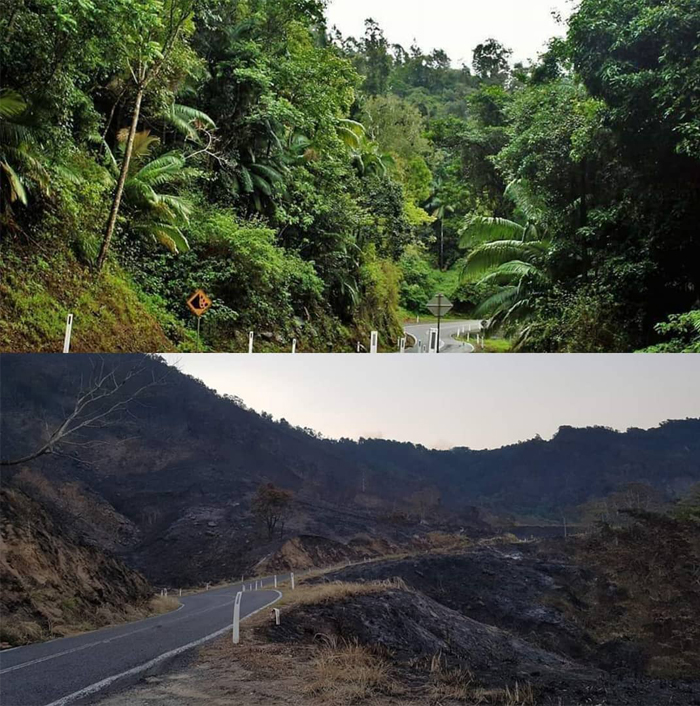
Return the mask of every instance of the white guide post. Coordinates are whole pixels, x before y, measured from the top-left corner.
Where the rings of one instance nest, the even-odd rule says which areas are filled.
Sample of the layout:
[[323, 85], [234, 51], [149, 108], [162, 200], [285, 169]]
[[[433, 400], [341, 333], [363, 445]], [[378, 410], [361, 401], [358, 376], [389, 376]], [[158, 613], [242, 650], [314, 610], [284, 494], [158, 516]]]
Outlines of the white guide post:
[[429, 334], [429, 346], [428, 353], [437, 353], [439, 344], [438, 336], [438, 332], [437, 328], [431, 328]]
[[275, 624], [279, 626], [280, 624], [280, 609], [278, 608], [273, 608], [274, 615], [275, 619]]
[[294, 574], [295, 573], [291, 572], [290, 577], [291, 585], [291, 589], [294, 590], [295, 588], [295, 581]]
[[180, 587], [179, 591], [179, 595], [181, 598], [182, 594], [182, 590]]
[[274, 588], [277, 588], [278, 583], [277, 582], [277, 575], [274, 575]]
[[401, 354], [405, 353], [406, 345], [407, 341], [406, 337], [404, 337], [400, 339], [399, 347], [399, 351]]
[[246, 589], [245, 584], [242, 584], [242, 591], [240, 592], [245, 592]]
[[297, 340], [295, 337], [292, 342], [292, 354], [296, 354]]
[[252, 330], [250, 333], [249, 331], [249, 338], [248, 353], [251, 354], [253, 353], [254, 333]]
[[69, 353], [70, 349], [70, 345], [72, 330], [73, 318], [73, 314], [69, 314], [67, 315], [63, 349], [63, 353]]
[[240, 639], [240, 608], [242, 596], [242, 592], [238, 592], [234, 601], [232, 631], [232, 640], [233, 644], [238, 644]]
[[370, 353], [375, 354], [378, 352], [378, 331], [371, 331], [370, 349]]

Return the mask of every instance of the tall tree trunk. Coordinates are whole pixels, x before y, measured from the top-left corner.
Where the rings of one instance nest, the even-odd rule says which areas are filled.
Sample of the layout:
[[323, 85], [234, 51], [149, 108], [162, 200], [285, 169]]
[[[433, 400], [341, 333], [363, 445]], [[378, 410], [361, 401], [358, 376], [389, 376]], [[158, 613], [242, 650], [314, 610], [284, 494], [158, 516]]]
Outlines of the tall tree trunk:
[[111, 242], [116, 224], [125, 184], [129, 170], [135, 136], [140, 115], [140, 111], [144, 90], [143, 82], [139, 87], [137, 94], [129, 132], [126, 144], [124, 156], [110, 214], [97, 262], [97, 271], [100, 272], [104, 264]]

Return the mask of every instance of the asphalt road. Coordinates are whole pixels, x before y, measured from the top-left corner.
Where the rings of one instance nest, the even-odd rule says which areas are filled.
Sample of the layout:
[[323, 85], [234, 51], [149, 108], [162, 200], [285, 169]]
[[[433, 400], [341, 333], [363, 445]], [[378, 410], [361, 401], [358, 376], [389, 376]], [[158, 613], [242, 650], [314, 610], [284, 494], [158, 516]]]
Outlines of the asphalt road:
[[[473, 345], [456, 341], [453, 337], [463, 328], [469, 329], [471, 327], [472, 332], [480, 331], [481, 320], [447, 320], [441, 322], [440, 331], [441, 344], [440, 349], [440, 353], [469, 353], [473, 352]], [[427, 323], [425, 324], [413, 324], [404, 326], [404, 330], [417, 338], [423, 345], [424, 350], [427, 351], [429, 343], [429, 332], [431, 328], [437, 328], [437, 323]], [[406, 349], [406, 353], [419, 353], [419, 348], [417, 344], [411, 348]]]
[[[231, 630], [234, 598], [240, 588], [239, 584], [179, 598], [183, 606], [170, 613], [80, 635], [17, 648], [0, 652], [0, 705], [5, 706], [63, 706], [74, 703], [94, 703], [98, 692], [127, 686], [172, 658]], [[282, 594], [270, 588], [273, 584], [272, 578], [264, 580], [265, 590], [248, 591], [248, 583], [241, 602], [241, 619], [275, 602]]]

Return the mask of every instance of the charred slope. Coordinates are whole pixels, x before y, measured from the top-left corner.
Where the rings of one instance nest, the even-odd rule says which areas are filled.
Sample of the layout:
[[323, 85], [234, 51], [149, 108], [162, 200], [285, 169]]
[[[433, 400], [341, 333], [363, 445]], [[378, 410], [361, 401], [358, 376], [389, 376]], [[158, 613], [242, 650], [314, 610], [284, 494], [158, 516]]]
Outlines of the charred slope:
[[[466, 449], [435, 451], [411, 444], [379, 440], [328, 441], [246, 409], [237, 401], [221, 397], [200, 382], [181, 373], [156, 358], [145, 359], [146, 372], [168, 376], [166, 385], [154, 387], [129, 408], [129, 414], [106, 428], [91, 430], [92, 440], [106, 442], [97, 450], [81, 453], [88, 468], [55, 458], [49, 459], [52, 472], [60, 469], [73, 478], [81, 478], [131, 518], [157, 510], [166, 525], [199, 497], [238, 497], [265, 479], [292, 489], [303, 497], [345, 505], [353, 503], [367, 507], [394, 505], [430, 485], [439, 490], [444, 507], [459, 508], [475, 503], [497, 505], [500, 511], [549, 512], [604, 496], [629, 481], [644, 482], [665, 493], [681, 492], [700, 479], [700, 420], [668, 422], [646, 432], [635, 428], [622, 433], [603, 428], [574, 429], [564, 426], [550, 442], [537, 439], [495, 450], [477, 452]], [[47, 424], [55, 424], [97, 362], [94, 356], [32, 356], [4, 356], [1, 360], [3, 457], [21, 455], [32, 448]], [[122, 367], [145, 361], [139, 355], [107, 358], [104, 364]]]
[[90, 629], [134, 617], [146, 606], [154, 592], [142, 576], [117, 559], [92, 546], [80, 542], [61, 526], [43, 506], [18, 489], [6, 487], [0, 490], [0, 506], [2, 549], [0, 556], [0, 644], [11, 646], [64, 635], [79, 629]]
[[389, 587], [385, 590], [296, 606], [285, 612], [280, 626], [269, 623], [258, 629], [266, 638], [283, 643], [359, 644], [373, 650], [377, 658], [390, 663], [392, 675], [413, 693], [433, 694], [425, 703], [523, 703], [545, 706], [596, 704], [600, 706], [652, 706], [700, 703], [700, 682], [664, 681], [610, 673], [537, 646], [530, 641], [501, 628], [479, 622], [419, 592]]
[[[303, 534], [321, 535], [344, 542], [361, 532], [392, 538], [416, 531], [404, 514], [418, 491], [429, 490], [440, 502], [440, 517], [454, 528], [477, 531], [486, 527], [474, 505], [494, 506], [500, 512], [545, 513], [603, 495], [630, 481], [644, 481], [668, 496], [700, 480], [700, 420], [669, 422], [654, 430], [619, 433], [604, 429], [562, 429], [552, 441], [535, 440], [492, 451], [434, 451], [410, 444], [374, 440], [359, 442], [326, 440], [248, 410], [238, 401], [221, 397], [200, 382], [166, 365], [161, 359], [138, 356], [5, 356], [0, 359], [3, 458], [22, 456], [32, 450], [48, 429], [58, 424], [72, 404], [78, 387], [92, 376], [96, 366], [117, 367], [142, 366], [144, 376], [167, 377], [165, 383], [149, 389], [107, 426], [84, 429], [79, 462], [63, 456], [45, 456], [12, 473], [43, 478], [40, 496], [79, 529], [86, 540], [118, 552], [153, 578], [182, 583], [225, 578], [250, 568], [275, 547], [261, 541], [249, 511], [250, 497], [260, 483], [270, 481], [296, 492], [298, 514], [287, 526], [285, 538]], [[125, 396], [140, 382], [136, 378], [123, 388]]]
[[398, 577], [407, 585], [474, 620], [511, 632], [541, 648], [614, 673], [632, 676], [700, 679], [700, 583], [697, 576], [700, 563], [700, 525], [691, 521], [680, 521], [656, 514], [637, 513], [633, 526], [617, 529], [605, 528], [598, 533], [562, 541], [484, 545], [456, 554], [419, 556], [360, 564], [337, 570], [316, 581], [376, 581]]

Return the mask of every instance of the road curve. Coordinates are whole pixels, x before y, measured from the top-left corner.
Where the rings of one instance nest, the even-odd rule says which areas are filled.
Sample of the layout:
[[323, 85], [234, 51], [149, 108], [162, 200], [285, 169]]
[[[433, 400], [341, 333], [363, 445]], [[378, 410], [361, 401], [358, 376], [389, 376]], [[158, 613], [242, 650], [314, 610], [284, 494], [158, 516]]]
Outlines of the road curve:
[[[453, 337], [463, 328], [475, 332], [480, 330], [481, 320], [446, 320], [441, 322], [440, 331], [441, 342], [440, 353], [469, 353], [473, 352], [473, 347], [469, 344], [456, 341]], [[428, 323], [426, 324], [412, 324], [404, 326], [404, 331], [413, 336], [422, 343], [425, 350], [427, 350], [429, 343], [429, 329], [438, 327], [436, 323]], [[419, 353], [418, 346], [414, 346], [406, 349], [406, 353]]]
[[[88, 633], [0, 652], [0, 705], [5, 706], [65, 706], [72, 703], [94, 703], [96, 694], [107, 690], [126, 686], [163, 662], [231, 630], [234, 598], [242, 585], [237, 584], [180, 598], [181, 607], [170, 613]], [[271, 588], [274, 579], [264, 579], [265, 590], [249, 591], [247, 582], [241, 605], [241, 619], [277, 601], [282, 594]]]

